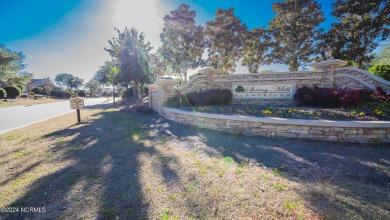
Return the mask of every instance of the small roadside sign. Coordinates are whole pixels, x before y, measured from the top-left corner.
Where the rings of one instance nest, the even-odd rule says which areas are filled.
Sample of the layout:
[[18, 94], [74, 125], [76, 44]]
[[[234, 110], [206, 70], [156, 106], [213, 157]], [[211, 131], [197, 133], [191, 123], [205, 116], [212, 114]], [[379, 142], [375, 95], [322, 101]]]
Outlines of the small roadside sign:
[[71, 109], [80, 109], [84, 108], [84, 100], [79, 98], [74, 98], [70, 99], [70, 105]]
[[77, 109], [77, 113], [78, 123], [82, 122], [81, 121], [80, 113], [80, 109], [84, 108], [84, 100], [79, 98], [74, 98], [70, 99], [70, 105], [71, 109]]

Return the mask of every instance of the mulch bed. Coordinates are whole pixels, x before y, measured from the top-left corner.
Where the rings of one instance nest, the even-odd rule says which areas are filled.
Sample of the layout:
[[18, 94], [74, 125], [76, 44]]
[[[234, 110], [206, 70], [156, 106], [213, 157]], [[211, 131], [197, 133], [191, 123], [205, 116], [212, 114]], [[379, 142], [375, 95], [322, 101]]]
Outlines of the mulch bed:
[[183, 107], [180, 109], [189, 111], [200, 112], [221, 114], [232, 115], [239, 115], [261, 117], [271, 117], [288, 118], [299, 119], [322, 120], [339, 120], [374, 121], [390, 121], [390, 115], [379, 115], [371, 111], [365, 110], [366, 111], [361, 111], [346, 109], [325, 108], [305, 107], [278, 106], [272, 107], [263, 106], [245, 105], [227, 105], [225, 106], [197, 106]]

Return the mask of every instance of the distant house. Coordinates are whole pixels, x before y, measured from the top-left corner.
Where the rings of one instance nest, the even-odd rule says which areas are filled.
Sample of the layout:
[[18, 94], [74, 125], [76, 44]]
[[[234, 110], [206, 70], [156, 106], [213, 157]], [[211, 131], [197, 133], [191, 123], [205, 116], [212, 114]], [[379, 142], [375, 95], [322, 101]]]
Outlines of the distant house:
[[32, 79], [31, 84], [32, 88], [34, 88], [38, 86], [43, 86], [45, 81], [45, 79]]
[[[34, 88], [39, 86], [43, 86], [45, 81], [45, 79], [32, 79], [31, 82], [31, 87]], [[29, 92], [27, 90], [27, 87], [24, 92], [25, 93]]]

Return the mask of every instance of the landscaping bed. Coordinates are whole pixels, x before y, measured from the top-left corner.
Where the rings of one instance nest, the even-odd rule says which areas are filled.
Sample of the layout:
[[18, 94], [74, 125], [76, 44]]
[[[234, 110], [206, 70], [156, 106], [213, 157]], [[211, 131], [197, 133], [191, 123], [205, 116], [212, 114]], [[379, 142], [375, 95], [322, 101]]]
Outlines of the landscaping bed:
[[362, 110], [345, 109], [339, 108], [331, 108], [309, 107], [299, 107], [281, 106], [269, 107], [265, 106], [243, 105], [213, 105], [211, 106], [193, 106], [183, 107], [180, 109], [196, 112], [213, 113], [218, 114], [251, 116], [258, 117], [269, 117], [290, 118], [297, 119], [320, 120], [345, 120], [368, 121], [390, 121], [390, 116], [380, 110], [370, 110], [366, 109]]

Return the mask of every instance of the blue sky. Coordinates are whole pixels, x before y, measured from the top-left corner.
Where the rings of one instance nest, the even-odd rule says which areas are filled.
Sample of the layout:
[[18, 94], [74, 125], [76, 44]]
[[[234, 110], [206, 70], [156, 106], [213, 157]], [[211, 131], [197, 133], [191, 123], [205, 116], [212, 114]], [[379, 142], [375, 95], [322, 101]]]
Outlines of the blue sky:
[[[92, 77], [100, 65], [109, 58], [108, 53], [103, 50], [108, 45], [107, 41], [116, 35], [113, 28], [134, 27], [145, 33], [147, 38], [156, 49], [161, 45], [159, 35], [163, 26], [163, 17], [182, 3], [189, 4], [192, 10], [196, 11], [197, 15], [196, 22], [203, 25], [214, 17], [214, 13], [218, 7], [227, 8], [234, 6], [236, 13], [250, 29], [255, 27], [266, 26], [274, 16], [271, 3], [277, 1], [265, 0], [192, 0], [182, 1], [174, 0], [47, 0], [0, 0], [0, 26], [2, 30], [0, 41], [12, 50], [22, 51], [26, 56], [27, 71], [32, 72], [37, 79], [46, 76], [54, 78], [56, 74], [65, 72], [73, 74], [88, 80]], [[321, 27], [327, 30], [334, 19], [331, 15], [331, 4], [335, 0], [319, 0], [326, 19]], [[262, 66], [260, 69], [273, 69], [279, 71], [285, 71], [289, 69], [284, 65]], [[248, 71], [238, 63], [236, 72], [241, 73]]]

